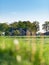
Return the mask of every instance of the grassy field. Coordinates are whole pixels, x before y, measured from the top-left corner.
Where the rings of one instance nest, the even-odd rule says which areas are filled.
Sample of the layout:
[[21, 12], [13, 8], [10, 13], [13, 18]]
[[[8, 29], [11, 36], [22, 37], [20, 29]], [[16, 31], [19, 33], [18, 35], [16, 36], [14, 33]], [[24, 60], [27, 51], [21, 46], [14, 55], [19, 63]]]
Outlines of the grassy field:
[[37, 38], [33, 37], [12, 37], [8, 36], [10, 37], [6, 36], [7, 37], [2, 36], [1, 38], [0, 36], [0, 65], [49, 65], [49, 37], [42, 37], [44, 36], [40, 37], [35, 37]]

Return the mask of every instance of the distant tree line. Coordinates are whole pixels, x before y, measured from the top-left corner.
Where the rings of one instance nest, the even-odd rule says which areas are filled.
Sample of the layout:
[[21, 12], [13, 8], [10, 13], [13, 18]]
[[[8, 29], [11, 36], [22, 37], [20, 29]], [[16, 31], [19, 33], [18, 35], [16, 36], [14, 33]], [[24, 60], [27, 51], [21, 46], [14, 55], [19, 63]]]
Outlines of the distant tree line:
[[[39, 31], [39, 22], [37, 21], [32, 21], [34, 22], [28, 21], [17, 21], [19, 22], [15, 22], [10, 24], [4, 23], [0, 23], [0, 35], [3, 35], [4, 34], [8, 36], [9, 35], [13, 36], [11, 35], [15, 36], [14, 35], [20, 36], [18, 35], [25, 35], [30, 32], [31, 36], [32, 34], [36, 34], [37, 31]], [[43, 28], [46, 32], [49, 31], [49, 21], [46, 21], [43, 25], [42, 24]]]

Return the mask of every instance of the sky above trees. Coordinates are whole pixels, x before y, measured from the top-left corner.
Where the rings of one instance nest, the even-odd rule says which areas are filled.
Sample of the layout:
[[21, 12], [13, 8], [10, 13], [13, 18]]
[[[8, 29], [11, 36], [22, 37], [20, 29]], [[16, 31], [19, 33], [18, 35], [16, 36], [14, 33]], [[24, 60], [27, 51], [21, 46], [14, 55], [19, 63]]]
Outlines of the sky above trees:
[[30, 20], [31, 22], [35, 20], [39, 21], [41, 26], [42, 23], [45, 23], [43, 22], [49, 20], [49, 0], [0, 0], [0, 22], [8, 22], [9, 23], [20, 20]]

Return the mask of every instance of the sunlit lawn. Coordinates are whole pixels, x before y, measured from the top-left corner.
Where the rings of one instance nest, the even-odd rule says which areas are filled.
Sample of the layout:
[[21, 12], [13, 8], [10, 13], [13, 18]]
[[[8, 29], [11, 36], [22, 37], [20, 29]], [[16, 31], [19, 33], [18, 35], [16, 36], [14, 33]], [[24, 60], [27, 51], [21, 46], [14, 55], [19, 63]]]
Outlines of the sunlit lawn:
[[[42, 39], [40, 37], [36, 37], [36, 38], [33, 37], [17, 37], [15, 36], [15, 37], [9, 37], [7, 36], [7, 37], [4, 37], [4, 36], [0, 37], [0, 65], [42, 65], [43, 64], [43, 65], [49, 65], [49, 37], [46, 37]], [[41, 43], [43, 43], [42, 45]], [[33, 44], [35, 44], [34, 46]], [[44, 41], [42, 42], [42, 41]], [[33, 50], [33, 49], [35, 49]], [[34, 40], [35, 39], [35, 40]], [[33, 45], [33, 46], [32, 45]], [[41, 56], [41, 57], [40, 57]]]

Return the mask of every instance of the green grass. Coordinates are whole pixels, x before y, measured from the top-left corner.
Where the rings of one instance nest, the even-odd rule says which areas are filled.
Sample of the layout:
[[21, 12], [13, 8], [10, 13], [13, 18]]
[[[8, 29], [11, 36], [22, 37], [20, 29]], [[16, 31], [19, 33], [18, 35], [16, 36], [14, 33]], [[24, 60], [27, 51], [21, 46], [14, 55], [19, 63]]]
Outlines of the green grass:
[[[37, 49], [36, 47], [36, 53], [34, 59], [36, 60], [32, 61], [31, 59], [32, 55], [32, 49], [33, 39], [36, 39], [33, 37], [28, 37], [30, 38], [26, 37], [9, 37], [5, 36], [7, 37], [1, 36], [0, 39], [0, 65], [40, 65], [39, 53], [40, 51], [41, 38], [39, 37], [37, 37], [35, 42], [36, 44]], [[44, 38], [43, 42], [44, 40], [43, 44], [44, 42], [43, 47], [43, 55], [44, 61], [45, 59], [44, 65], [49, 65], [49, 37], [44, 37]], [[16, 44], [15, 46], [14, 41], [16, 38], [19, 42], [19, 47], [20, 47], [17, 51], [16, 48]], [[20, 58], [20, 63], [16, 58], [18, 55]], [[27, 45], [28, 44], [30, 45]], [[34, 52], [34, 51], [33, 50], [33, 52]]]

